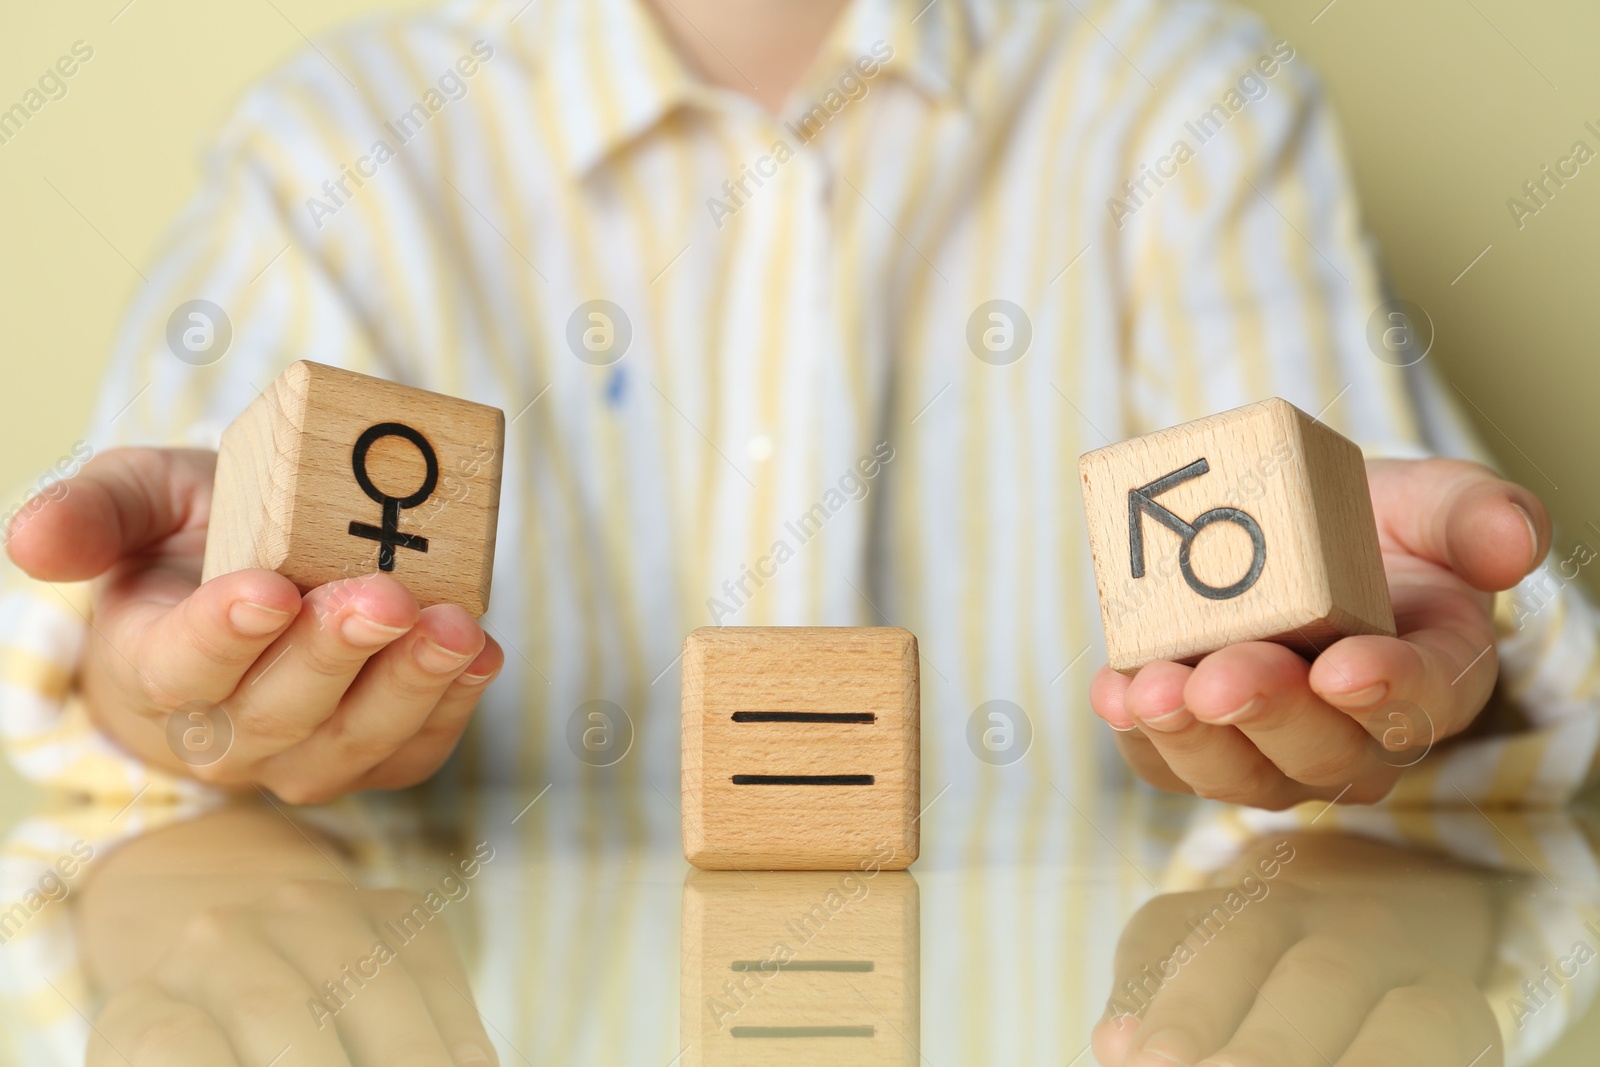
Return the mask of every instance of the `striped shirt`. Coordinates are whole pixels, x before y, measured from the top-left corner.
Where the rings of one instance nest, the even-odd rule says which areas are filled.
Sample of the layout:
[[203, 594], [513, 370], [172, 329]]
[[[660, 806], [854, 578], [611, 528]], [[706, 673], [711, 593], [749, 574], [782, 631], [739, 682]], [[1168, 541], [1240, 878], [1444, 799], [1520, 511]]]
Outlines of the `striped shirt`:
[[[1276, 394], [1321, 417], [1374, 455], [1475, 454], [1476, 446], [1424, 360], [1403, 369], [1373, 355], [1365, 331], [1382, 295], [1328, 107], [1300, 57], [1251, 18], [1201, 0], [1052, 2], [853, 0], [781, 115], [696, 79], [637, 0], [506, 0], [380, 17], [324, 40], [252, 90], [220, 135], [203, 183], [133, 304], [106, 377], [88, 444], [214, 444], [224, 426], [290, 361], [309, 358], [500, 406], [508, 416], [496, 590], [485, 624], [509, 654], [450, 773], [475, 782], [613, 781], [671, 791], [678, 767], [678, 658], [684, 633], [701, 624], [901, 624], [921, 638], [925, 785], [1048, 796], [1053, 784], [1120, 774], [1120, 764], [1085, 695], [1103, 648], [1075, 463], [1086, 449]], [[1558, 803], [1591, 777], [1600, 733], [1594, 612], [1565, 577], [1545, 571], [1536, 611], [1501, 598], [1503, 679], [1521, 707], [1516, 732], [1444, 745], [1412, 769], [1394, 800]], [[70, 683], [90, 618], [86, 590], [14, 580], [0, 615], [0, 733], [21, 772], [46, 785], [107, 795], [195, 791], [131, 761], [95, 732]], [[566, 746], [568, 719], [592, 699], [624, 708], [634, 735], [629, 755], [611, 768], [589, 767]], [[1025, 759], [1005, 767], [977, 759], [966, 738], [976, 708], [998, 699], [1022, 708], [1033, 734]], [[198, 298], [224, 309], [232, 339], [215, 361], [177, 359], [168, 338], [175, 309]]]

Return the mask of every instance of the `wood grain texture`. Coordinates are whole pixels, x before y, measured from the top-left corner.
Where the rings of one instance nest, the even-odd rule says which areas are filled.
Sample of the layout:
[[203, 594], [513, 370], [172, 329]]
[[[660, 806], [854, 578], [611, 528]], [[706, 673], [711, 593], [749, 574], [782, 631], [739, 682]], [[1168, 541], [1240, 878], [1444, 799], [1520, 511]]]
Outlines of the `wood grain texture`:
[[907, 872], [760, 872], [692, 871], [684, 884], [681, 953], [681, 1042], [687, 1046], [683, 1062], [694, 1067], [759, 1067], [782, 1064], [836, 1064], [845, 1067], [909, 1067], [920, 1062], [920, 906], [917, 882]]
[[294, 485], [302, 437], [297, 428], [303, 425], [308, 371], [303, 363], [295, 363], [269, 385], [223, 433], [218, 454], [203, 566], [203, 579], [248, 568], [280, 569], [288, 557]]
[[684, 852], [690, 862], [705, 869], [774, 870], [844, 870], [870, 863], [884, 869], [902, 869], [915, 860], [919, 849], [920, 773], [920, 688], [917, 644], [914, 635], [900, 628], [828, 627], [704, 627], [688, 635], [682, 666], [682, 808]]
[[[202, 577], [257, 567], [276, 570], [305, 591], [328, 582], [385, 569], [412, 591], [422, 605], [456, 603], [478, 617], [487, 610], [492, 579], [504, 442], [504, 415], [499, 409], [302, 360], [288, 367], [222, 435]], [[394, 523], [386, 521], [384, 498], [403, 503], [427, 487], [429, 451], [436, 471], [431, 491], [408, 506], [393, 505]], [[388, 424], [409, 429], [418, 439], [383, 428]], [[392, 533], [405, 539], [390, 543], [386, 567], [384, 544]], [[366, 473], [372, 492], [362, 486], [357, 467]], [[358, 442], [371, 438], [358, 464]]]
[[[1341, 635], [1395, 633], [1363, 457], [1353, 443], [1281, 399], [1270, 399], [1090, 452], [1079, 458], [1083, 497], [1110, 666], [1127, 674], [1156, 659], [1190, 662], [1231, 643], [1270, 639], [1312, 656]], [[1144, 574], [1134, 576], [1141, 542]], [[1189, 574], [1185, 575], [1183, 547], [1187, 540]], [[1130, 494], [1153, 486], [1141, 501]], [[1137, 535], [1129, 509], [1137, 508]]]

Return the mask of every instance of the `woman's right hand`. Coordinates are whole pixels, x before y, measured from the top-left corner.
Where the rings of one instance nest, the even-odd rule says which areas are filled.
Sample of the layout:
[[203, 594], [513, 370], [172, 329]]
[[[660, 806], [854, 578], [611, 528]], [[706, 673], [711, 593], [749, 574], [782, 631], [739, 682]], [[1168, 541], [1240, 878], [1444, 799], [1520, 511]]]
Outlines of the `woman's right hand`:
[[77, 679], [95, 721], [114, 742], [152, 766], [227, 788], [263, 787], [290, 803], [314, 803], [366, 788], [401, 788], [428, 778], [454, 749], [486, 685], [504, 663], [503, 652], [466, 611], [450, 604], [421, 608], [401, 582], [380, 573], [332, 582], [301, 595], [293, 582], [269, 570], [245, 570], [199, 583], [216, 459], [209, 451], [129, 448], [109, 451], [91, 460], [60, 496], [32, 504], [14, 521], [8, 540], [9, 555], [29, 575], [48, 582], [96, 580], [91, 630]]

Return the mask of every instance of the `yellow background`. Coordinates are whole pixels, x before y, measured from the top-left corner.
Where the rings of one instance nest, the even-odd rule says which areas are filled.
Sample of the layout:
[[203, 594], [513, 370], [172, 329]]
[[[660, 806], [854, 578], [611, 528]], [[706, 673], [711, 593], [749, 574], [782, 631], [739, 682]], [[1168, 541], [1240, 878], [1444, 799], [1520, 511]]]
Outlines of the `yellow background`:
[[[1545, 494], [1563, 527], [1563, 546], [1583, 536], [1600, 548], [1600, 479], [1591, 474], [1596, 433], [1592, 408], [1600, 376], [1592, 345], [1600, 220], [1600, 161], [1591, 164], [1519, 233], [1505, 200], [1581, 137], [1600, 148], [1584, 121], [1600, 122], [1600, 77], [1589, 53], [1600, 36], [1600, 9], [1590, 0], [1413, 0], [1385, 3], [1356, 0], [1254, 0], [1253, 6], [1322, 73], [1341, 115], [1367, 213], [1398, 293], [1426, 307], [1438, 330], [1433, 359], [1511, 475]], [[92, 3], [7, 4], [0, 41], [0, 102], [9, 107], [78, 39], [92, 44], [96, 55], [0, 154], [0, 317], [6, 349], [0, 398], [0, 512], [18, 502], [25, 487], [69, 450], [84, 424], [120, 313], [134, 295], [164, 227], [195, 188], [201, 147], [251, 81], [326, 28], [380, 7], [419, 6], [364, 0], [133, 0], [98, 0]]]

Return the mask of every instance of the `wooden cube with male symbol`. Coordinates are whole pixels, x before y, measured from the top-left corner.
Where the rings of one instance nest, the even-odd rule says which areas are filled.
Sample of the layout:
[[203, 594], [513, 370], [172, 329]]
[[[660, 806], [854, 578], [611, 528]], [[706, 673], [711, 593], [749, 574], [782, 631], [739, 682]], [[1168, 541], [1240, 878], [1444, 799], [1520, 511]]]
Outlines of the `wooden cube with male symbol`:
[[331, 581], [376, 572], [389, 573], [408, 587], [422, 605], [453, 603], [480, 617], [488, 608], [497, 527], [505, 419], [500, 409], [306, 361], [289, 366], [224, 432], [219, 450], [203, 570], [204, 579], [247, 568], [269, 568], [291, 579], [304, 592]]
[[1253, 640], [1275, 641], [1312, 657], [1342, 635], [1396, 633], [1362, 454], [1352, 442], [1287, 402], [1273, 398], [1095, 450], [1079, 458], [1083, 498], [1110, 666], [1127, 674], [1156, 659], [1189, 662], [1228, 645]]

